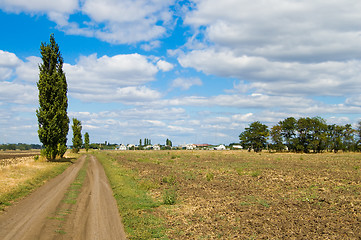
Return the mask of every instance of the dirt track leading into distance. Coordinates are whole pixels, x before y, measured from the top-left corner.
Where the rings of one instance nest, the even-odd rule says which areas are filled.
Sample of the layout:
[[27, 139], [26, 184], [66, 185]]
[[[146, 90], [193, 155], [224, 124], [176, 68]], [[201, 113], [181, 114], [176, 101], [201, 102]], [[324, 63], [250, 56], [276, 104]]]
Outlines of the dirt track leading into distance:
[[[50, 181], [26, 198], [8, 209], [4, 214], [0, 215], [0, 239], [6, 240], [21, 239], [126, 239], [126, 237], [119, 215], [115, 199], [103, 168], [95, 157], [91, 156], [86, 160], [86, 156], [82, 156], [76, 163], [71, 166], [62, 174]], [[87, 166], [86, 175], [76, 198], [73, 202], [66, 200], [73, 183], [77, 177], [80, 170], [86, 161], [88, 162]]]

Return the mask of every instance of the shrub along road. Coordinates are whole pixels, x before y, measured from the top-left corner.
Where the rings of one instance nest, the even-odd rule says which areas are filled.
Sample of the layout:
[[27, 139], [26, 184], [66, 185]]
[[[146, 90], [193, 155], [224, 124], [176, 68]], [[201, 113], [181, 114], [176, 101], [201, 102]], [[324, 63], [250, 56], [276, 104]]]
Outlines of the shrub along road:
[[62, 174], [53, 179], [26, 198], [8, 209], [4, 214], [0, 215], [0, 239], [6, 240], [7, 239], [127, 239], [118, 213], [118, 209], [107, 178], [103, 168], [95, 157], [91, 155], [87, 156], [83, 155], [76, 163], [71, 166]]

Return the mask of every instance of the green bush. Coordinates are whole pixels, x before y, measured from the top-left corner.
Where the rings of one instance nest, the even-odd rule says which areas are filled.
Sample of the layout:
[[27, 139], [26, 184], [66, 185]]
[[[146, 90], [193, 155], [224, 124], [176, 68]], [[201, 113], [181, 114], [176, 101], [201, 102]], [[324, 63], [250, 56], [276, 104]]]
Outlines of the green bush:
[[170, 190], [165, 190], [163, 197], [163, 203], [167, 205], [173, 205], [175, 204], [177, 199], [176, 190], [174, 189], [168, 189]]
[[170, 185], [174, 185], [176, 184], [176, 180], [174, 176], [166, 176], [168, 177], [163, 177], [162, 182], [164, 183], [168, 183]]
[[210, 181], [214, 179], [214, 174], [212, 173], [207, 173], [206, 176], [207, 181]]

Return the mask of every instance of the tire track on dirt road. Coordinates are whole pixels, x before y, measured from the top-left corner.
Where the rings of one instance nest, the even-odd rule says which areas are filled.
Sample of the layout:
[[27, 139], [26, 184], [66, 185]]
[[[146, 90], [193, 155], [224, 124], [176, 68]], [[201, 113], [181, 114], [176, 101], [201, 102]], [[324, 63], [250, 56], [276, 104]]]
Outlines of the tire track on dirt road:
[[[76, 163], [71, 166], [62, 174], [50, 181], [28, 197], [14, 206], [8, 209], [6, 213], [0, 216], [0, 239], [8, 240], [19, 239], [126, 239], [126, 237], [119, 215], [117, 206], [109, 183], [102, 166], [94, 156], [90, 155], [85, 178], [76, 201], [70, 204], [64, 201], [72, 184], [75, 180], [86, 159], [84, 154]], [[63, 218], [58, 218], [50, 217], [64, 210]], [[59, 226], [61, 226], [61, 231], [58, 231]]]

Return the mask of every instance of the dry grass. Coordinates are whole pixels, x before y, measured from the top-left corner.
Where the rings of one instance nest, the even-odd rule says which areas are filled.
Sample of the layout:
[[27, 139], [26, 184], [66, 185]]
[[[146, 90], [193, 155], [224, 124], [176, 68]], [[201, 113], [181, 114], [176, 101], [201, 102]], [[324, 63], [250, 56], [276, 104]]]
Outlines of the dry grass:
[[68, 162], [47, 162], [43, 159], [39, 158], [39, 160], [35, 161], [34, 156], [29, 157], [14, 157], [0, 160], [1, 164], [0, 165], [0, 213], [4, 208], [6, 206], [11, 205], [12, 202], [17, 200], [25, 196], [41, 185], [48, 180], [64, 171], [70, 163]]

